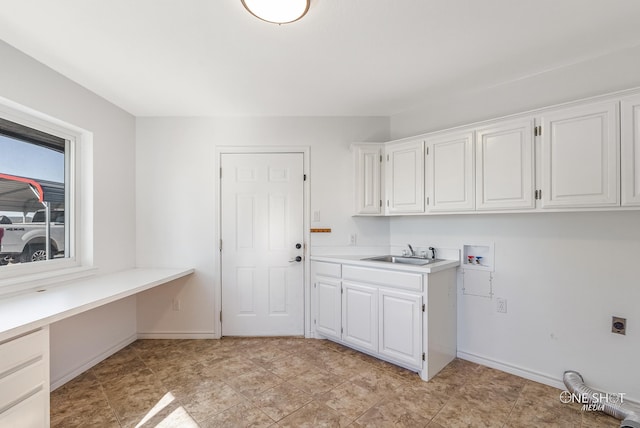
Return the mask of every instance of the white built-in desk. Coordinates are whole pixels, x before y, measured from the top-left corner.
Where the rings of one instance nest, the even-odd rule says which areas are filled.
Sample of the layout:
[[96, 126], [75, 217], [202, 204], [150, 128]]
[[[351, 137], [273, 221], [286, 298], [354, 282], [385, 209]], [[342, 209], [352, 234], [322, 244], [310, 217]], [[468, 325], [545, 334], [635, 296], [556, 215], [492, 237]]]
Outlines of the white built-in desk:
[[0, 299], [0, 426], [24, 427], [31, 428], [49, 427], [49, 325], [55, 322], [192, 274], [195, 269], [173, 269], [137, 268], [111, 274], [74, 280], [58, 285], [51, 285], [20, 294]]

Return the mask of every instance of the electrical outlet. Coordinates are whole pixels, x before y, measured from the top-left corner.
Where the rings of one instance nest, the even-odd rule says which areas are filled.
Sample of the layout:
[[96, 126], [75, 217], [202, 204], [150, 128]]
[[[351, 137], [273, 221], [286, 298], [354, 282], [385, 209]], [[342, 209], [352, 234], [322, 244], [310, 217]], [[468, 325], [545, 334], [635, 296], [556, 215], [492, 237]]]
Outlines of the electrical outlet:
[[356, 244], [357, 239], [357, 235], [355, 233], [351, 233], [350, 235], [349, 233], [349, 237], [348, 244], [351, 246], [355, 246]]
[[180, 311], [181, 309], [181, 301], [178, 299], [173, 299], [172, 304], [172, 310], [175, 311]]
[[500, 313], [507, 313], [507, 300], [502, 298], [497, 298], [496, 303], [497, 303], [496, 308], [497, 312]]
[[319, 222], [320, 220], [320, 211], [318, 210], [314, 211], [313, 212], [313, 222]]
[[616, 334], [626, 335], [626, 318], [624, 318], [613, 316], [612, 319], [612, 330], [611, 328], [612, 333], [618, 333]]

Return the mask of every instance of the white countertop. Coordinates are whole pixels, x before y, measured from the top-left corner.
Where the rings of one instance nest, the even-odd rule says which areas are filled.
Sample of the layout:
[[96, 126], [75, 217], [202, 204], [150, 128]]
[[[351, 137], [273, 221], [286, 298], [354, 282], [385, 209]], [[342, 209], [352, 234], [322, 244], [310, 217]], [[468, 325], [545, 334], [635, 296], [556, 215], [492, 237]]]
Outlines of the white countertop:
[[35, 290], [21, 294], [0, 299], [0, 341], [12, 336], [26, 332], [77, 314], [115, 301], [193, 273], [194, 269], [136, 268], [115, 273], [76, 280], [60, 285], [42, 287], [45, 291], [39, 292]]
[[460, 265], [459, 260], [445, 260], [428, 264], [422, 266], [406, 264], [364, 260], [362, 259], [381, 256], [379, 255], [325, 255], [317, 256], [313, 255], [309, 258], [313, 261], [319, 261], [345, 264], [384, 269], [400, 271], [413, 272], [425, 274], [438, 272], [439, 271], [456, 267]]

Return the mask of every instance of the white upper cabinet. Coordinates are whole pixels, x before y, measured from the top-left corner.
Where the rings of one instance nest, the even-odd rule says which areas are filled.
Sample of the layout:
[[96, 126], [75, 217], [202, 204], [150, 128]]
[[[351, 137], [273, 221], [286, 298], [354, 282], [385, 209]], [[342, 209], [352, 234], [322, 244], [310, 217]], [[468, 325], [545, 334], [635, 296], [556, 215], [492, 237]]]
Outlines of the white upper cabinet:
[[355, 184], [355, 215], [381, 215], [383, 212], [381, 187], [382, 189], [382, 166], [383, 144], [353, 144], [352, 148], [354, 160], [355, 172], [354, 182]]
[[640, 206], [640, 95], [636, 95], [622, 100], [621, 107], [621, 173], [622, 206]]
[[532, 117], [512, 121], [498, 122], [489, 126], [476, 130], [476, 210], [531, 209], [535, 208], [534, 187], [534, 146], [533, 141], [534, 121]]
[[601, 102], [575, 107], [555, 110], [545, 114], [542, 119], [541, 154], [541, 180], [539, 188], [542, 192], [542, 208], [589, 207], [602, 207], [619, 205], [619, 147], [617, 102]]
[[387, 144], [385, 148], [386, 154], [386, 193], [387, 199], [386, 214], [395, 214], [424, 213], [424, 140], [419, 140], [408, 142]]
[[445, 212], [468, 211], [473, 210], [475, 205], [474, 196], [474, 135], [472, 131], [458, 132], [460, 131], [430, 138], [426, 140], [427, 162], [427, 212]]

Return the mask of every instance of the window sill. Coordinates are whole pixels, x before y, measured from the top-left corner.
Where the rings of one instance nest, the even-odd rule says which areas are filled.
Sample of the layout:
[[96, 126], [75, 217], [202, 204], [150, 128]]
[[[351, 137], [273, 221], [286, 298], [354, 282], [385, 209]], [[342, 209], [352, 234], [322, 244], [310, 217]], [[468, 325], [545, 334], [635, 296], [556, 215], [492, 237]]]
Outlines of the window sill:
[[0, 298], [4, 298], [33, 291], [42, 287], [51, 286], [62, 283], [95, 275], [97, 271], [97, 267], [87, 266], [75, 266], [70, 267], [27, 274], [0, 280]]

